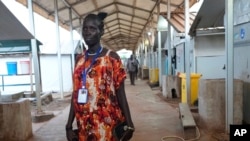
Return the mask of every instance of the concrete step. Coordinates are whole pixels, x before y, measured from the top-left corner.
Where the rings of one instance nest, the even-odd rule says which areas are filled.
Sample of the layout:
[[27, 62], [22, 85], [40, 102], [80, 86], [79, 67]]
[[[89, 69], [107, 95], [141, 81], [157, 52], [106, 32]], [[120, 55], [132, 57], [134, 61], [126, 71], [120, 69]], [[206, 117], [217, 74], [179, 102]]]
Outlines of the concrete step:
[[191, 139], [192, 139], [196, 138], [197, 134], [196, 136], [196, 131], [197, 129], [196, 124], [190, 109], [189, 105], [186, 103], [179, 103], [179, 110], [180, 118], [182, 123], [184, 134], [186, 140]]
[[3, 91], [2, 93], [1, 91], [0, 100], [3, 102], [12, 102], [16, 101], [24, 96], [23, 95], [24, 92], [22, 91], [17, 92]]

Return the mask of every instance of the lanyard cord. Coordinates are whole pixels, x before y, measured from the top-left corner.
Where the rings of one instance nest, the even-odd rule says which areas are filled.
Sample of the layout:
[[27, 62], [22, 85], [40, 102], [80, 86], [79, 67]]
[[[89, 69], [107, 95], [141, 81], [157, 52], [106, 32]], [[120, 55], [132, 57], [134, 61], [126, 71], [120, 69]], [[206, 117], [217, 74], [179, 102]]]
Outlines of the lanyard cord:
[[88, 51], [85, 52], [85, 53], [84, 68], [82, 72], [82, 76], [83, 86], [84, 88], [86, 86], [86, 82], [87, 74], [89, 71], [93, 66], [93, 65], [100, 54], [102, 50], [103, 47], [100, 46], [97, 51], [97, 52], [92, 60], [91, 64], [90, 65], [86, 70], [85, 67], [85, 62], [87, 61], [88, 57]]

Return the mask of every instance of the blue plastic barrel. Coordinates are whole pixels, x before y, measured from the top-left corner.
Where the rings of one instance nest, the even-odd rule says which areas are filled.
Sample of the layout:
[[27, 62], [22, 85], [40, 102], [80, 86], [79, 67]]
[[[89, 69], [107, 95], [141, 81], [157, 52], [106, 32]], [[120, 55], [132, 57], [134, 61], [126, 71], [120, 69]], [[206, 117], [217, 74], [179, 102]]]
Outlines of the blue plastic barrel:
[[6, 62], [7, 67], [8, 75], [16, 75], [17, 73], [17, 62]]

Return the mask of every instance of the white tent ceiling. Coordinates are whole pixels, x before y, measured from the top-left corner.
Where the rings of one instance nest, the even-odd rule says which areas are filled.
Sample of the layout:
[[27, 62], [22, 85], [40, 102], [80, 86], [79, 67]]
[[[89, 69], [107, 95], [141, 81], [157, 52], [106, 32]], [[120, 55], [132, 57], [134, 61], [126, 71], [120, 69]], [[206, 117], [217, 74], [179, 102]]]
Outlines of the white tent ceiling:
[[[82, 19], [89, 13], [107, 12], [108, 16], [105, 20], [105, 33], [102, 39], [102, 44], [107, 47], [117, 51], [124, 48], [132, 50], [136, 49], [138, 44], [142, 38], [147, 32], [150, 28], [156, 29], [157, 25], [158, 17], [160, 13], [166, 13], [168, 9], [167, 8], [167, 0], [58, 0], [58, 5], [59, 17], [60, 25], [68, 29], [70, 25], [70, 20], [69, 9], [72, 9], [72, 19], [73, 29], [77, 30], [80, 33]], [[54, 21], [54, 13], [55, 11], [54, 0], [33, 0], [34, 11], [40, 14], [45, 17]], [[184, 13], [184, 0], [171, 0], [171, 13]], [[15, 0], [26, 6], [27, 6], [27, 0]], [[190, 7], [198, 1], [196, 0], [190, 0]]]

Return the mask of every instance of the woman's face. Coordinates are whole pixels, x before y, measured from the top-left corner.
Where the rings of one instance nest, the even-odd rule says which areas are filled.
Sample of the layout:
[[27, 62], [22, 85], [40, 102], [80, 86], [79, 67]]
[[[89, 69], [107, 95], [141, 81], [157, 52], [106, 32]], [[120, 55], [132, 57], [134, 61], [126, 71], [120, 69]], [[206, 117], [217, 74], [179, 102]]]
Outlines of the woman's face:
[[90, 18], [91, 19], [86, 19], [84, 22], [82, 32], [83, 37], [86, 43], [89, 47], [91, 47], [95, 45], [100, 42], [101, 35], [102, 35], [101, 31], [98, 26], [99, 26], [100, 22], [96, 19]]

